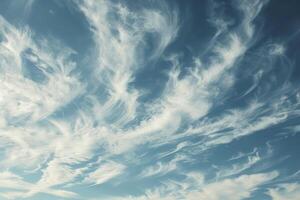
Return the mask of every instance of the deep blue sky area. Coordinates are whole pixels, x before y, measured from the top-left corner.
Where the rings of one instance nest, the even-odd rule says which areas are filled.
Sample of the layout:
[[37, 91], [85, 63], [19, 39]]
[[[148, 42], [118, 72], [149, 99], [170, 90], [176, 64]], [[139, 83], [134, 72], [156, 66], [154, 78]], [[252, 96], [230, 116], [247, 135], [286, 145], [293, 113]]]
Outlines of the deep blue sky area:
[[299, 200], [300, 192], [300, 90], [300, 1], [296, 0], [146, 0], [127, 1], [115, 0], [1, 0], [0, 5], [0, 199], [9, 200], [165, 200]]

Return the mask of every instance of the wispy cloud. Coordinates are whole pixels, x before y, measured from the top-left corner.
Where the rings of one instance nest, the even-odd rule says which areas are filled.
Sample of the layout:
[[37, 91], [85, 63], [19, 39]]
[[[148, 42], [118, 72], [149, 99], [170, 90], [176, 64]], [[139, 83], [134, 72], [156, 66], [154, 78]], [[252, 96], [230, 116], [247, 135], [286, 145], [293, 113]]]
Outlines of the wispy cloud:
[[[288, 44], [283, 41], [260, 41], [262, 33], [256, 26], [268, 0], [234, 1], [230, 3], [208, 2], [208, 19], [202, 24], [211, 36], [205, 43], [203, 50], [191, 49], [193, 56], [185, 52], [185, 45], [189, 40], [185, 38], [185, 23], [194, 23], [180, 19], [184, 12], [175, 2], [153, 1], [132, 3], [125, 1], [75, 1], [65, 3], [72, 12], [71, 18], [76, 15], [88, 32], [85, 36], [92, 42], [78, 51], [69, 47], [63, 38], [58, 38], [36, 31], [34, 23], [17, 23], [0, 15], [0, 195], [7, 199], [29, 199], [41, 193], [63, 198], [84, 198], [79, 189], [76, 193], [72, 191], [75, 187], [90, 186], [86, 188], [118, 186], [126, 185], [132, 191], [110, 194], [104, 198], [119, 199], [200, 199], [211, 200], [224, 199], [239, 200], [251, 197], [263, 186], [265, 194], [275, 199], [294, 199], [298, 196], [299, 184], [290, 182], [292, 178], [282, 179], [281, 169], [275, 167], [276, 162], [271, 161], [277, 150], [269, 147], [270, 142], [283, 142], [283, 136], [300, 131], [297, 122], [300, 112], [300, 94], [294, 83], [289, 82], [293, 62], [288, 57]], [[265, 147], [252, 141], [247, 147], [235, 145], [241, 140], [260, 133]], [[36, 1], [21, 2], [28, 16]], [[155, 94], [150, 98], [146, 95], [147, 88]], [[152, 81], [148, 86], [144, 81], [147, 75]], [[280, 155], [280, 162], [290, 155]], [[228, 148], [229, 144], [234, 146], [234, 152]], [[287, 133], [276, 135], [281, 130]], [[60, 3], [60, 9], [65, 7]], [[82, 55], [78, 52], [88, 52]]]
[[299, 184], [297, 183], [286, 183], [288, 184], [283, 184], [279, 185], [275, 188], [269, 189], [268, 193], [270, 197], [274, 200], [286, 199], [295, 200], [299, 197]]
[[108, 163], [104, 163], [101, 165], [94, 171], [89, 174], [88, 175], [83, 181], [86, 183], [91, 184], [97, 184], [95, 185], [101, 184], [119, 175], [125, 170], [125, 166], [122, 165], [117, 163], [111, 162], [106, 162]]
[[153, 190], [149, 190], [144, 196], [134, 197], [126, 197], [121, 199], [143, 199], [147, 200], [158, 199], [187, 199], [191, 200], [198, 199], [207, 199], [211, 200], [226, 199], [242, 200], [242, 199], [251, 197], [252, 192], [256, 190], [260, 185], [268, 183], [273, 179], [277, 177], [279, 173], [273, 172], [263, 174], [259, 174], [243, 175], [236, 178], [226, 179], [220, 181], [209, 183], [204, 183], [202, 178], [198, 176], [187, 177], [184, 181], [180, 182], [169, 182], [159, 188]]

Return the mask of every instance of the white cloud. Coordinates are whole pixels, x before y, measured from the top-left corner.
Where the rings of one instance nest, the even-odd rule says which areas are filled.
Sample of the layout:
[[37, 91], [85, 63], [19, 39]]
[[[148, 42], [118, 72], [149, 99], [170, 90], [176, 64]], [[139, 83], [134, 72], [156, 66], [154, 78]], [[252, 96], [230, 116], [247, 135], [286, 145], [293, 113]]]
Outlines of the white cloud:
[[[121, 4], [113, 4], [108, 1], [84, 1], [79, 7], [86, 17], [90, 25], [93, 32], [96, 49], [96, 53], [98, 59], [94, 70], [96, 74], [97, 78], [104, 87], [108, 94], [106, 102], [102, 104], [97, 105], [97, 112], [101, 112], [102, 121], [109, 118], [115, 125], [123, 125], [135, 118], [136, 113], [136, 109], [138, 105], [137, 99], [140, 95], [138, 91], [133, 88], [129, 89], [129, 85], [134, 79], [134, 74], [138, 67], [141, 67], [147, 63], [147, 57], [140, 58], [142, 49], [145, 45], [143, 41], [145, 34], [150, 33], [157, 34], [159, 41], [153, 54], [156, 57], [161, 55], [166, 47], [175, 38], [177, 31], [177, 27], [176, 12], [159, 12], [149, 9], [144, 9], [140, 12], [133, 12]], [[117, 15], [119, 20], [110, 19], [109, 14]], [[113, 115], [114, 111], [120, 113], [119, 115]]]
[[192, 192], [187, 195], [187, 199], [191, 200], [195, 199], [200, 200], [217, 200], [222, 199], [227, 200], [241, 200], [250, 197], [252, 192], [260, 185], [266, 183], [279, 175], [275, 172], [271, 173], [261, 174], [243, 175], [236, 178], [230, 179], [226, 179], [219, 182], [209, 184], [205, 186], [198, 192]]
[[124, 200], [130, 199], [139, 200], [170, 199], [175, 200], [179, 199], [196, 200], [217, 200], [221, 199], [228, 200], [241, 200], [246, 198], [251, 197], [252, 192], [256, 190], [260, 185], [268, 183], [278, 176], [278, 172], [269, 172], [271, 173], [266, 173], [246, 175], [242, 175], [238, 177], [225, 179], [215, 182], [205, 183], [203, 177], [196, 174], [191, 174], [184, 180], [180, 182], [170, 181], [163, 185], [153, 190], [148, 190], [145, 195], [135, 197], [131, 197], [119, 198]]
[[[229, 143], [235, 139], [263, 130], [283, 122], [292, 114], [299, 114], [299, 94], [281, 95], [286, 88], [273, 92], [274, 96], [267, 98], [259, 96], [244, 106], [236, 106], [225, 108], [214, 115], [209, 115], [212, 110], [226, 101], [226, 95], [232, 90], [237, 78], [235, 74], [239, 60], [243, 58], [255, 40], [255, 27], [253, 22], [266, 2], [257, 0], [240, 2], [237, 6], [242, 14], [240, 24], [228, 30], [231, 22], [213, 19], [218, 30], [209, 43], [208, 52], [213, 54], [202, 60], [202, 56], [195, 56], [195, 63], [186, 68], [176, 52], [171, 56], [165, 54], [167, 48], [176, 38], [179, 32], [179, 15], [178, 10], [160, 2], [148, 8], [141, 8], [134, 10], [129, 6], [111, 1], [74, 1], [88, 22], [94, 44], [90, 49], [93, 59], [89, 63], [92, 70], [91, 77], [81, 77], [79, 71], [86, 70], [72, 59], [76, 52], [56, 40], [47, 38], [37, 40], [30, 28], [15, 27], [0, 16], [0, 149], [4, 150], [1, 154], [0, 169], [11, 169], [22, 170], [28, 175], [39, 172], [41, 174], [36, 182], [28, 182], [21, 176], [8, 172], [0, 173], [0, 187], [11, 190], [0, 193], [5, 198], [17, 199], [43, 193], [65, 198], [74, 198], [79, 196], [75, 193], [53, 188], [71, 187], [78, 184], [98, 185], [112, 181], [119, 176], [126, 175], [126, 171], [134, 161], [126, 160], [139, 147], [155, 147], [169, 142], [175, 145], [173, 150], [168, 149], [155, 155], [151, 166], [147, 165], [137, 177], [141, 179], [164, 175], [173, 172], [184, 177], [181, 181], [163, 180], [161, 187], [146, 190], [145, 195], [138, 197], [130, 197], [126, 199], [189, 199], [206, 200], [225, 199], [238, 200], [249, 197], [259, 186], [272, 180], [277, 176], [277, 172], [260, 174], [242, 175], [246, 171], [264, 159], [258, 153], [251, 155], [241, 154], [231, 160], [233, 166], [219, 168], [216, 177], [207, 180], [203, 173], [196, 172], [180, 171], [180, 164], [190, 160], [187, 153], [197, 154], [202, 151], [217, 147], [221, 144]], [[133, 83], [138, 72], [150, 63], [163, 60], [172, 64], [172, 68], [166, 75], [168, 79], [165, 85], [160, 85], [161, 94], [155, 101], [143, 102], [139, 99], [144, 93], [135, 88]], [[296, 198], [298, 185], [287, 185], [269, 190], [269, 195], [276, 199], [286, 196]], [[261, 87], [260, 82], [267, 69], [254, 70], [253, 85], [239, 98], [243, 98]], [[76, 97], [80, 97], [80, 105], [71, 105], [77, 107], [62, 118], [52, 115], [74, 101]], [[26, 74], [30, 62], [41, 75], [41, 80], [35, 80]], [[285, 46], [271, 45], [268, 50], [270, 55], [284, 55]], [[158, 161], [157, 157], [167, 159], [174, 156], [170, 162]], [[248, 160], [244, 163], [238, 162], [239, 158], [247, 156]], [[202, 140], [187, 140], [186, 138], [198, 136]], [[146, 40], [153, 40], [153, 47], [149, 47]], [[295, 97], [295, 102], [288, 101], [289, 97]], [[34, 2], [29, 0], [28, 7]]]
[[[18, 198], [28, 197], [28, 191], [30, 191], [34, 186], [34, 184], [25, 181], [19, 176], [8, 171], [6, 171], [0, 173], [0, 188], [4, 188], [12, 190], [13, 191], [7, 192], [0, 192], [0, 196], [2, 196], [8, 199], [20, 199]], [[71, 198], [78, 196], [74, 193], [69, 191], [54, 189], [46, 189], [42, 192], [60, 197]]]
[[[3, 39], [0, 44], [1, 69], [0, 82], [0, 87], [1, 93], [0, 102], [2, 123], [23, 123], [28, 117], [33, 121], [41, 120], [48, 116], [62, 106], [68, 103], [80, 93], [83, 87], [79, 80], [76, 76], [70, 74], [77, 65], [68, 58], [75, 52], [54, 41], [48, 42], [46, 40], [39, 42], [34, 42], [31, 38], [30, 30], [27, 28], [20, 30], [10, 24], [1, 17], [0, 20], [0, 34]], [[24, 73], [26, 66], [24, 59], [31, 61], [41, 72], [46, 78], [41, 84], [27, 77]]]
[[300, 193], [300, 185], [297, 183], [284, 183], [286, 184], [281, 184], [276, 187], [277, 188], [272, 188], [268, 190], [268, 194], [272, 199], [273, 200], [280, 200], [284, 199], [295, 200], [299, 199]]
[[188, 158], [182, 155], [176, 155], [173, 159], [167, 162], [159, 162], [152, 166], [150, 166], [146, 168], [141, 172], [140, 177], [146, 177], [161, 176], [176, 170], [178, 170], [178, 165], [181, 161], [182, 162], [189, 160]]
[[94, 184], [96, 185], [101, 184], [121, 174], [125, 170], [125, 166], [117, 163], [110, 161], [100, 165], [96, 170], [90, 173], [85, 177], [84, 182], [90, 184]]
[[239, 174], [243, 172], [248, 169], [249, 169], [262, 160], [261, 156], [260, 156], [257, 151], [255, 155], [251, 155], [247, 157], [247, 161], [246, 162], [233, 164], [232, 166], [228, 168], [222, 169], [221, 170], [217, 172], [217, 179], [220, 177], [225, 177]]

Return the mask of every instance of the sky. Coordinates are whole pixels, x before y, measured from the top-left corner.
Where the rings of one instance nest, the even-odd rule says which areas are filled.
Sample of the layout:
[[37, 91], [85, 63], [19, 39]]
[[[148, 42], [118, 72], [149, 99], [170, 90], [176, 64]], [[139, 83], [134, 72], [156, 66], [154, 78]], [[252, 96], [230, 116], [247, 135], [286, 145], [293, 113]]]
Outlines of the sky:
[[293, 0], [116, 0], [0, 0], [0, 199], [7, 200], [217, 200], [299, 200], [300, 194], [300, 48], [300, 1]]

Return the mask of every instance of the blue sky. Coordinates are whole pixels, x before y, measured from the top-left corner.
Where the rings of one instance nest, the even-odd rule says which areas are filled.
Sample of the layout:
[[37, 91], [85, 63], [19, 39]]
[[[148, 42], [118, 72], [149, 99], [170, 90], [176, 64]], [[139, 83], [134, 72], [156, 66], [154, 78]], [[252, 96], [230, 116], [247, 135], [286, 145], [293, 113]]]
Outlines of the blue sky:
[[0, 8], [0, 199], [57, 200], [184, 200], [298, 200], [300, 195], [300, 93], [299, 89], [300, 77], [300, 3], [296, 0], [231, 0], [186, 0], [138, 0], [134, 1], [108, 0], [13, 0], [1, 0]]

